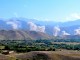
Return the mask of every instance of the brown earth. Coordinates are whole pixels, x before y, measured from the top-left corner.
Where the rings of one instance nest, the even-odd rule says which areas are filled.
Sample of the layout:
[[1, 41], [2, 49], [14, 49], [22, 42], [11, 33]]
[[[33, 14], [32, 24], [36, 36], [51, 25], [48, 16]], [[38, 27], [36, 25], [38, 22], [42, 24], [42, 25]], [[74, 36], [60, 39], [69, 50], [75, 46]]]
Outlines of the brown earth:
[[0, 30], [0, 40], [30, 40], [43, 39], [48, 39], [52, 38], [52, 37], [45, 33], [32, 31], [28, 31], [18, 30], [7, 30], [9, 31], [4, 30]]
[[0, 54], [0, 60], [9, 60], [9, 58], [7, 56]]
[[4, 55], [0, 54], [0, 60], [14, 60], [18, 59], [23, 60], [80, 60], [80, 51], [66, 50], [63, 50], [59, 51], [34, 51], [26, 53], [17, 53], [8, 55]]
[[64, 50], [66, 51], [38, 51], [26, 53], [22, 55], [18, 55], [17, 58], [24, 60], [29, 60], [27, 59], [32, 60], [80, 60], [80, 52], [78, 51], [68, 51]]

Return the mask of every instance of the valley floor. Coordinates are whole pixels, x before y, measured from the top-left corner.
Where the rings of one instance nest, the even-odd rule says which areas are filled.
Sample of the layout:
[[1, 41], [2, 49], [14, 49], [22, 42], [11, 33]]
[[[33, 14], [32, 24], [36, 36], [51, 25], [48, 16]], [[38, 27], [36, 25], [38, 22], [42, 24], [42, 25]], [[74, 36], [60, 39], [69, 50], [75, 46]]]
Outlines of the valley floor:
[[[75, 50], [77, 51], [71, 50], [66, 50], [60, 49], [62, 50], [52, 51], [33, 51], [26, 53], [16, 53], [8, 55], [0, 55], [0, 60], [16, 60], [16, 59], [21, 60], [80, 60], [80, 51]], [[1, 58], [2, 58], [3, 59], [1, 59]]]

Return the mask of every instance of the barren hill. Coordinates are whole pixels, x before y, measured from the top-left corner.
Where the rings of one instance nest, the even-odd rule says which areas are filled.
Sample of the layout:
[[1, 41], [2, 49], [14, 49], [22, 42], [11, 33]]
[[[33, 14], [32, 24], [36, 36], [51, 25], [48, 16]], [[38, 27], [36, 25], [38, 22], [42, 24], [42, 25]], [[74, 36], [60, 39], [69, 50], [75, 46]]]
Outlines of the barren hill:
[[48, 34], [40, 32], [30, 31], [17, 30], [0, 30], [0, 40], [28, 40], [41, 39], [47, 39], [51, 38]]
[[78, 54], [78, 52], [64, 51], [55, 51], [57, 52], [49, 51], [38, 51], [34, 52], [30, 52], [22, 55], [18, 55], [17, 58], [24, 60], [26, 59], [27, 60], [27, 59], [32, 60], [80, 60], [80, 51]]

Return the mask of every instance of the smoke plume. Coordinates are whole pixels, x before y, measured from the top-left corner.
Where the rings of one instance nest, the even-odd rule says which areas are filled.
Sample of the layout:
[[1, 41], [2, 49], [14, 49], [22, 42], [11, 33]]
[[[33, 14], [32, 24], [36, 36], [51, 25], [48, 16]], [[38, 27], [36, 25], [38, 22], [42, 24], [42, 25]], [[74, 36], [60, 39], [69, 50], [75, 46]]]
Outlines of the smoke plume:
[[67, 35], [71, 35], [65, 31], [62, 31], [62, 35], [64, 36]]
[[75, 34], [74, 32], [75, 35], [80, 35], [80, 26], [79, 28], [74, 30]]
[[20, 28], [21, 25], [20, 25], [19, 21], [13, 20], [9, 20], [11, 21], [8, 21], [5, 23], [11, 25], [13, 29], [17, 29]]
[[28, 23], [30, 26], [30, 31], [37, 31], [37, 28], [36, 24], [35, 24], [32, 22], [28, 22]]
[[40, 32], [45, 32], [45, 26], [37, 26], [37, 30]]
[[60, 28], [57, 26], [56, 25], [53, 29], [53, 34], [54, 36], [58, 36], [59, 31], [60, 33]]
[[38, 26], [32, 22], [28, 22], [28, 23], [30, 27], [30, 31], [34, 31], [41, 32], [45, 33], [45, 26]]
[[12, 22], [8, 22], [6, 23], [11, 25], [13, 29], [17, 29], [18, 27], [18, 25], [16, 23]]

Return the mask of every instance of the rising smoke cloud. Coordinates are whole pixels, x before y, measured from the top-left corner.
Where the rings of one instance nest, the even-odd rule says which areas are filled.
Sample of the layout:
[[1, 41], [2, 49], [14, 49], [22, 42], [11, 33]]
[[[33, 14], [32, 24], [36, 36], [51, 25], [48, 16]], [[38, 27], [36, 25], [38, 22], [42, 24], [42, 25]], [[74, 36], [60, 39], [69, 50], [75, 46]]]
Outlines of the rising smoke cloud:
[[28, 23], [30, 27], [30, 31], [37, 31], [37, 25], [32, 22], [28, 22]]
[[11, 25], [13, 29], [18, 29], [20, 27], [20, 23], [19, 25], [18, 21], [8, 21], [5, 23]]
[[40, 32], [45, 32], [45, 26], [37, 26], [37, 30]]
[[54, 36], [58, 36], [59, 31], [60, 33], [60, 28], [57, 26], [56, 25], [53, 29], [53, 34]]
[[74, 30], [75, 34], [74, 32], [74, 35], [80, 35], [80, 26], [79, 28]]
[[62, 31], [62, 36], [69, 35], [71, 35], [65, 31]]
[[30, 27], [30, 31], [36, 31], [45, 33], [45, 26], [38, 26], [32, 22], [28, 22], [28, 23]]

